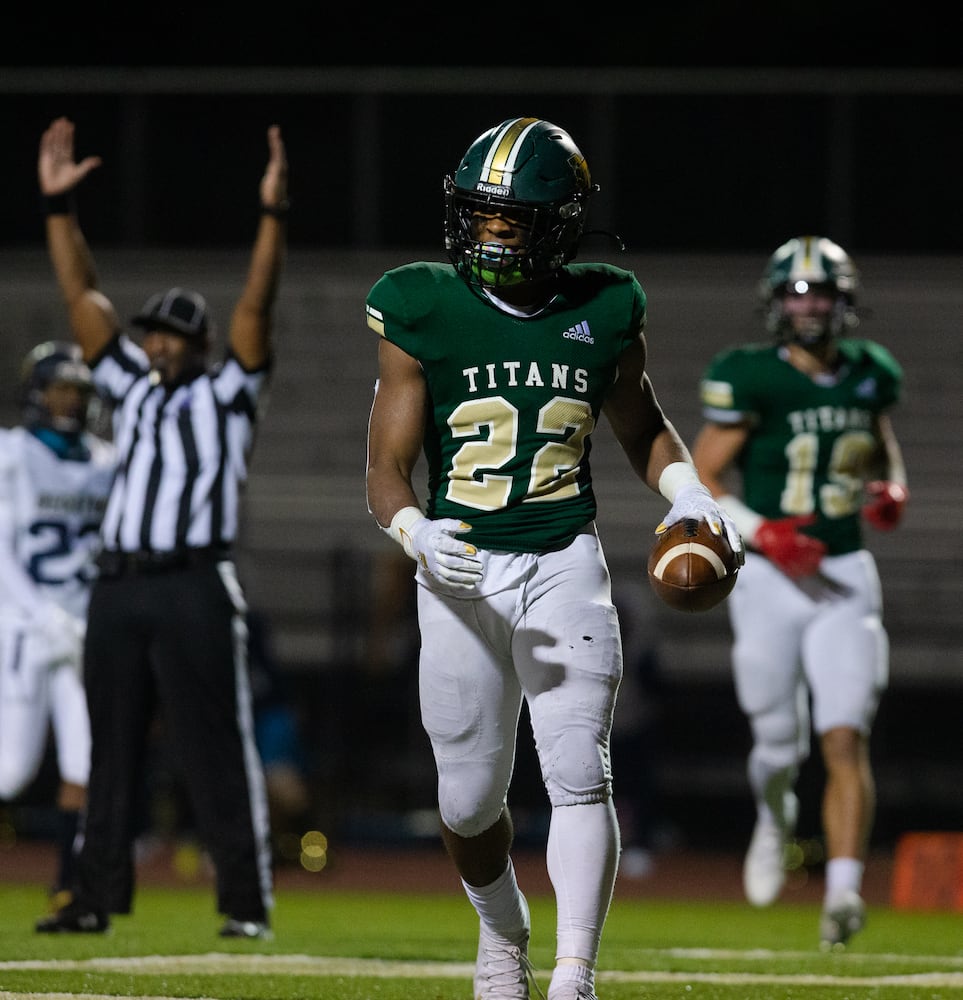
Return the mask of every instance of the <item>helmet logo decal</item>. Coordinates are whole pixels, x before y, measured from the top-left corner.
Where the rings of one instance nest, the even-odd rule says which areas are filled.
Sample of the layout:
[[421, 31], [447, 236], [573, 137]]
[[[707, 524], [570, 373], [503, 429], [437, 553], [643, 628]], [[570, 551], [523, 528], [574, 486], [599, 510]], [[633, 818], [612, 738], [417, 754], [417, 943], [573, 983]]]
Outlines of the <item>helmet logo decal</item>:
[[[530, 131], [541, 120], [534, 118], [520, 118], [509, 121], [499, 128], [493, 138], [482, 166], [476, 189], [485, 193], [510, 194], [512, 179], [519, 154]], [[497, 190], [492, 190], [488, 185], [494, 185]]]
[[581, 154], [577, 155], [573, 154], [568, 161], [581, 187], [586, 190], [591, 189], [591, 178], [586, 159]]
[[492, 184], [480, 182], [475, 185], [475, 190], [482, 194], [497, 196], [498, 197], [509, 198], [512, 193], [511, 187], [503, 184]]

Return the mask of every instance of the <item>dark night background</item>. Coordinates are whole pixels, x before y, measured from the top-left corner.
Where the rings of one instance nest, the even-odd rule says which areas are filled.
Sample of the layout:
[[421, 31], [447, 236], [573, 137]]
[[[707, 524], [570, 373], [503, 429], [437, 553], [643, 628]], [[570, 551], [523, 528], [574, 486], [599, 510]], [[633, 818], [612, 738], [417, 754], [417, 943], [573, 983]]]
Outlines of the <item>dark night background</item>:
[[357, 13], [337, 6], [288, 1], [244, 10], [232, 5], [169, 3], [154, 7], [112, 4], [70, 6], [54, 15], [41, 6], [21, 8], [0, 44], [3, 65], [192, 66], [343, 66], [367, 65], [499, 67], [631, 66], [960, 67], [963, 20], [960, 13], [925, 3], [897, 10], [864, 0], [767, 3], [739, 0], [723, 5], [713, 0], [692, 0], [679, 9], [668, 5], [640, 4], [567, 10], [562, 4], [517, 3], [490, 10], [466, 5], [417, 3], [392, 6], [381, 12]]
[[[912, 826], [961, 827], [959, 531], [948, 543], [944, 525], [958, 523], [960, 410], [959, 259], [963, 254], [960, 178], [963, 164], [963, 20], [957, 11], [937, 16], [921, 4], [889, 12], [872, 3], [702, 3], [581, 8], [532, 4], [485, 8], [409, 4], [368, 16], [320, 4], [104, 6], [16, 8], [0, 34], [0, 127], [5, 195], [0, 215], [0, 327], [7, 349], [0, 361], [9, 388], [26, 346], [63, 322], [45, 256], [36, 184], [37, 141], [59, 114], [77, 122], [77, 155], [99, 154], [104, 162], [80, 188], [80, 221], [125, 316], [168, 281], [198, 282], [226, 316], [257, 218], [256, 185], [266, 159], [265, 128], [282, 125], [291, 163], [290, 261], [283, 281], [278, 381], [252, 472], [248, 501], [249, 592], [274, 625], [278, 654], [306, 717], [320, 802], [327, 810], [365, 798], [431, 805], [434, 789], [407, 673], [368, 679], [356, 662], [379, 541], [364, 507], [361, 468], [373, 359], [360, 304], [380, 269], [426, 253], [442, 256], [442, 180], [478, 133], [508, 117], [535, 114], [570, 130], [602, 189], [592, 206], [591, 223], [620, 233], [651, 297], [653, 365], [684, 433], [698, 426], [693, 380], [713, 349], [757, 330], [752, 288], [761, 263], [782, 240], [809, 231], [833, 237], [865, 265], [871, 334], [890, 344], [907, 365], [907, 403], [898, 419], [915, 497], [901, 532], [871, 541], [879, 553], [894, 644], [893, 685], [875, 729], [881, 794], [877, 839], [887, 843]], [[665, 620], [670, 684], [659, 694], [664, 742], [663, 794], [686, 836], [726, 838], [740, 851], [752, 823], [744, 781], [744, 723], [736, 710], [725, 662], [728, 638], [722, 610], [700, 621]], [[636, 581], [644, 544], [634, 490], [621, 463], [603, 503], [612, 564]], [[817, 827], [815, 789], [808, 787], [806, 825]], [[586, 243], [583, 257], [604, 256], [612, 245]], [[653, 522], [661, 502], [650, 497], [640, 517]], [[604, 438], [592, 454], [598, 470], [606, 454]], [[705, 828], [706, 801], [718, 825]]]
[[546, 5], [519, 5], [492, 16], [459, 8], [411, 5], [383, 15], [355, 16], [303, 3], [247, 12], [169, 5], [157, 10], [71, 8], [54, 18], [26, 11], [0, 43], [0, 112], [8, 193], [0, 244], [36, 243], [40, 234], [33, 190], [37, 138], [50, 119], [64, 113], [78, 124], [78, 153], [103, 155], [104, 164], [82, 187], [83, 222], [99, 245], [216, 247], [246, 242], [255, 208], [248, 193], [260, 166], [267, 124], [282, 124], [293, 164], [291, 246], [372, 247], [437, 246], [442, 180], [477, 134], [504, 118], [530, 114], [556, 121], [574, 134], [603, 190], [593, 209], [594, 224], [619, 231], [633, 251], [763, 251], [778, 237], [806, 230], [829, 232], [855, 252], [955, 254], [963, 247], [958, 209], [963, 101], [961, 16], [897, 18], [867, 4], [700, 4], [687, 5], [683, 16], [668, 8], [574, 16]]

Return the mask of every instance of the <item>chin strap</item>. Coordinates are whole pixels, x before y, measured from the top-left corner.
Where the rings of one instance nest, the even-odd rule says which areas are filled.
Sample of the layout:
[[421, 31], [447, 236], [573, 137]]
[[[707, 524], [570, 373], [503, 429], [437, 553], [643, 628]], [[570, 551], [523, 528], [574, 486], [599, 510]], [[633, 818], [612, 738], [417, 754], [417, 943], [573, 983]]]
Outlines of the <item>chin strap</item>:
[[620, 235], [607, 230], [598, 229], [595, 229], [584, 232], [581, 237], [581, 241], [590, 236], [603, 236], [615, 243], [619, 252], [625, 252], [627, 248], [626, 244]]

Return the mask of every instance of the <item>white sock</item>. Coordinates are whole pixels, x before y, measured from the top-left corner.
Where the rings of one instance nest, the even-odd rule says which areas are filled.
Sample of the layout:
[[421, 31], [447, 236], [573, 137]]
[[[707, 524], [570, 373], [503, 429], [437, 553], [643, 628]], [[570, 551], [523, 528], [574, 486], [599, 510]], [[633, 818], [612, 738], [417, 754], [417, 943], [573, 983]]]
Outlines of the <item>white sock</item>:
[[508, 865], [503, 874], [489, 885], [481, 887], [472, 886], [463, 881], [463, 886], [468, 897], [483, 923], [498, 935], [519, 944], [528, 934], [528, 909], [527, 904], [517, 884], [513, 863], [510, 859]]
[[553, 1000], [557, 997], [569, 998], [573, 994], [570, 988], [573, 984], [585, 987], [589, 993], [594, 994], [595, 977], [592, 969], [582, 964], [568, 963], [559, 964], [554, 968], [548, 992], [547, 1000]]
[[785, 831], [796, 820], [796, 816], [786, 817], [785, 812], [786, 793], [792, 791], [798, 775], [798, 767], [791, 765], [776, 766], [755, 748], [750, 754], [747, 767], [747, 772], [760, 820], [773, 824]]
[[825, 874], [825, 900], [828, 902], [845, 890], [860, 893], [865, 864], [856, 858], [841, 857], [831, 859], [826, 863]]
[[618, 824], [613, 803], [608, 802], [553, 807], [547, 849], [547, 868], [556, 895], [557, 913], [556, 958], [579, 959], [593, 968], [596, 961], [603, 927], [611, 900], [619, 858], [620, 841]]

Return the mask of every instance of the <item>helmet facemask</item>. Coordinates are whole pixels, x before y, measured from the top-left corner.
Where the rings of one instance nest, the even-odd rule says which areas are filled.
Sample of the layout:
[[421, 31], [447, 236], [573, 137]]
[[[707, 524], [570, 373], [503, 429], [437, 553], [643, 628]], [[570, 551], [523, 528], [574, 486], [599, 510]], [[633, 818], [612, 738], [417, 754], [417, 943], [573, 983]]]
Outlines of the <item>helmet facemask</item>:
[[[810, 283], [800, 280], [788, 284], [773, 293], [767, 318], [767, 327], [782, 343], [796, 343], [808, 350], [816, 349], [827, 342], [850, 332], [858, 325], [859, 321], [850, 295], [840, 291], [833, 282]], [[805, 316], [791, 311], [786, 307], [787, 300], [794, 295], [801, 295], [811, 290], [820, 290], [833, 299], [832, 309], [821, 314]]]
[[[446, 218], [446, 249], [453, 266], [471, 284], [492, 288], [505, 287], [549, 276], [574, 257], [584, 224], [585, 208], [581, 195], [569, 198], [559, 205], [534, 205], [486, 195], [477, 195], [456, 189], [452, 177], [445, 180]], [[476, 237], [476, 215], [489, 216], [499, 215], [528, 230], [525, 244], [515, 246], [494, 242], [481, 242]]]

